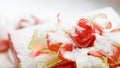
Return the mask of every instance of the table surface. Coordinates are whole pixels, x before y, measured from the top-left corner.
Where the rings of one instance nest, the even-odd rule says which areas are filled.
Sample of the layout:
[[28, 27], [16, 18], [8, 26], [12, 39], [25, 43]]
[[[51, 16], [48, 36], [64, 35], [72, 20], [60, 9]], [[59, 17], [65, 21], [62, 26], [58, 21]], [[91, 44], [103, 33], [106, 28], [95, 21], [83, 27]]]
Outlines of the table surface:
[[[10, 18], [13, 16], [17, 16], [19, 14], [38, 14], [42, 16], [44, 16], [56, 14], [60, 12], [60, 14], [61, 12], [63, 16], [64, 14], [64, 17], [78, 17], [83, 13], [84, 13], [98, 9], [104, 8], [106, 7], [110, 7], [108, 6], [113, 7], [120, 15], [120, 6], [119, 8], [114, 5], [113, 5], [107, 1], [103, 0], [0, 0], [0, 15], [6, 16]], [[0, 67], [2, 67], [6, 66], [6, 68], [14, 67], [15, 66], [11, 64], [7, 59], [7, 55], [6, 53], [2, 53], [1, 55], [0, 53]], [[0, 24], [1, 26], [1, 22]]]

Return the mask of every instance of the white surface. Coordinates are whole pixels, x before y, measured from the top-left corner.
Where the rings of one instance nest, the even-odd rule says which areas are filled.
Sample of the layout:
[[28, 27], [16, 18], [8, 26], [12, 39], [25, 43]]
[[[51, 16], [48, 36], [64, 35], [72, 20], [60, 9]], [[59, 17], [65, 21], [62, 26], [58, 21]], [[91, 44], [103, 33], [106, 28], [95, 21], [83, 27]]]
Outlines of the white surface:
[[0, 10], [1, 8], [0, 13], [1, 13], [12, 16], [18, 16], [15, 14], [27, 13], [27, 14], [31, 13], [40, 14], [42, 16], [57, 14], [58, 12], [62, 12], [60, 13], [68, 17], [75, 16], [80, 16], [80, 14], [90, 11], [94, 10], [95, 9], [103, 8], [104, 7], [111, 6], [110, 4], [103, 0], [0, 0]]

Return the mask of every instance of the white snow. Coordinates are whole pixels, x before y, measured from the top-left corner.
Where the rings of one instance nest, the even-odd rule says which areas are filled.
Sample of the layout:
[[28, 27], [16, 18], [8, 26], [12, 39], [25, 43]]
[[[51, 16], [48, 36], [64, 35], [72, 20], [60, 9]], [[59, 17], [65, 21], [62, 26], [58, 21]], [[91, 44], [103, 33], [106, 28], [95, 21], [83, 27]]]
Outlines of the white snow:
[[96, 48], [98, 50], [102, 51], [104, 53], [109, 55], [109, 56], [113, 55], [113, 50], [115, 50], [113, 46], [112, 47], [112, 42], [111, 42], [102, 36], [96, 34], [96, 39], [94, 43], [94, 48]]
[[69, 42], [70, 38], [69, 40], [69, 37], [65, 34], [66, 33], [61, 30], [56, 30], [56, 32], [54, 32], [48, 33], [49, 36], [50, 44], [61, 43]]

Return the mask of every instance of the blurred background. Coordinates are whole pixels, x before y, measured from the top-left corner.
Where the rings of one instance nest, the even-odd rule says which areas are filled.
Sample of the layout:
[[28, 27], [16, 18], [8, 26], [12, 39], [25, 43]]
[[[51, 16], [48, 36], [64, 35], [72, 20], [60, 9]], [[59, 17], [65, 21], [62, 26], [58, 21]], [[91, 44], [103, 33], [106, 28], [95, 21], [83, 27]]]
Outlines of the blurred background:
[[[40, 17], [46, 17], [50, 18], [52, 16], [56, 15], [57, 13], [61, 13], [64, 18], [77, 17], [79, 17], [81, 14], [95, 10], [100, 9], [107, 7], [112, 7], [116, 12], [120, 14], [120, 0], [0, 0], [0, 40], [3, 37], [3, 38], [7, 38], [5, 37], [2, 36], [7, 36], [5, 35], [10, 31], [15, 29], [11, 27], [13, 26], [5, 26], [9, 24], [13, 25], [17, 23], [15, 23], [10, 21], [9, 23], [9, 19], [12, 20], [17, 18], [21, 15], [23, 15], [23, 16], [31, 14], [40, 15]], [[5, 68], [14, 68], [14, 65], [7, 60], [9, 58], [6, 56], [11, 56], [7, 54], [9, 53], [0, 53], [0, 67], [4, 68], [5, 65]], [[7, 21], [6, 19], [7, 17]]]
[[98, 9], [110, 6], [114, 8], [119, 14], [120, 12], [119, 13], [120, 9], [120, 0], [0, 0], [0, 14], [4, 14], [12, 16], [17, 14], [24, 13], [38, 13], [42, 15], [45, 15], [50, 14], [48, 15], [52, 14], [51, 15], [56, 13], [61, 12], [64, 14], [73, 16], [77, 16], [81, 14], [82, 13], [83, 13], [97, 9]]

